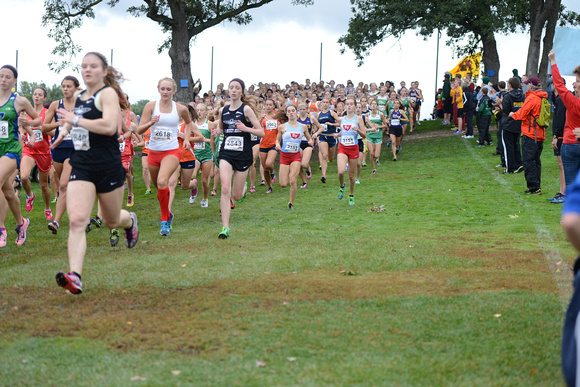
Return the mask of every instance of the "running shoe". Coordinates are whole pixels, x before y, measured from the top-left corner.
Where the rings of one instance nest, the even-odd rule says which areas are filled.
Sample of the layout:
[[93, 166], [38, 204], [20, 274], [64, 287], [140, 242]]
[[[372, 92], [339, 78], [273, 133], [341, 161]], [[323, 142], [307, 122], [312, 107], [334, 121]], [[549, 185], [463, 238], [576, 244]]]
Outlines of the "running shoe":
[[17, 183], [15, 189], [16, 190], [20, 191], [22, 189], [22, 185], [21, 180], [19, 175], [16, 175], [15, 178], [15, 182]]
[[563, 196], [560, 192], [557, 193], [553, 196], [555, 197], [545, 199], [548, 201], [551, 201], [555, 199], [559, 198]]
[[255, 186], [250, 186], [250, 190], [249, 188], [250, 193], [255, 193], [256, 191]]
[[247, 182], [245, 182], [244, 189], [244, 193], [242, 197], [243, 198], [241, 198], [236, 202], [240, 203], [244, 201], [246, 199], [247, 195]]
[[174, 215], [171, 211], [170, 213], [170, 217], [168, 221], [167, 221], [169, 229], [170, 229], [171, 232], [172, 230], [172, 223], [174, 219]]
[[402, 146], [399, 145], [397, 149], [398, 151], [402, 151]]
[[202, 200], [201, 203], [201, 207], [204, 208], [208, 208], [208, 200]]
[[367, 167], [367, 164], [364, 160], [362, 163], [362, 167]]
[[557, 197], [551, 199], [550, 202], [556, 204], [560, 204], [564, 203], [565, 199], [565, 195], [560, 195], [562, 196]]
[[355, 196], [350, 195], [349, 198], [349, 205], [351, 205], [351, 206], [355, 204], [354, 197]]
[[524, 191], [525, 194], [533, 194], [540, 195], [542, 194], [541, 189], [533, 189], [531, 190], [529, 189]]
[[73, 294], [82, 294], [82, 284], [80, 279], [78, 275], [72, 272], [66, 273], [59, 271], [56, 276], [56, 281], [58, 285], [64, 288]]
[[27, 194], [26, 197], [26, 204], [25, 208], [27, 212], [28, 212], [32, 211], [35, 198], [36, 197], [34, 193], [33, 194], [30, 198]]
[[391, 143], [393, 142], [389, 141], [388, 140], [387, 147], [389, 147], [393, 144]]
[[355, 184], [360, 185], [361, 183], [360, 184], [360, 179], [356, 179]]
[[395, 163], [397, 161], [397, 157], [394, 157], [393, 160]]
[[53, 219], [52, 210], [50, 209], [48, 209], [44, 211], [45, 216], [46, 220], [52, 221]]
[[127, 207], [132, 207], [134, 204], [134, 196], [132, 195], [128, 195], [127, 200]]
[[230, 205], [231, 209], [234, 209], [235, 208], [235, 204], [232, 198], [230, 196]]
[[523, 166], [519, 166], [513, 173], [519, 173], [523, 171], [524, 169], [524, 167]]
[[326, 177], [324, 176], [323, 175], [320, 179], [322, 183], [326, 183]]
[[347, 162], [346, 167], [346, 171], [350, 170], [349, 169], [349, 165]]
[[5, 228], [3, 227], [4, 228], [0, 229], [0, 248], [2, 248], [6, 246], [7, 240], [7, 232]]
[[486, 145], [482, 144], [479, 144], [474, 147], [478, 148], [483, 147]]
[[273, 191], [272, 187], [269, 187], [266, 192], [266, 194], [272, 193]]
[[85, 233], [87, 234], [92, 231], [92, 226], [90, 222], [86, 227], [85, 229]]
[[293, 210], [293, 205], [294, 204], [290, 203], [289, 202], [287, 210], [288, 209], [289, 210]]
[[221, 232], [218, 234], [218, 238], [221, 239], [225, 239], [229, 238], [229, 228], [225, 227], [223, 227]]
[[216, 190], [212, 190], [210, 194], [212, 195], [210, 196], [217, 196], [217, 194]]
[[380, 162], [377, 158], [376, 163], [376, 165], [380, 165]]
[[151, 189], [149, 189], [145, 191], [146, 196], [147, 195], [152, 193]]
[[161, 224], [160, 235], [163, 236], [169, 236], [171, 232], [171, 230], [167, 221], [163, 221], [159, 224]]
[[276, 181], [276, 176], [275, 172], [272, 172], [271, 175], [271, 179], [272, 183], [275, 183]]
[[302, 188], [307, 188], [308, 184], [306, 182], [302, 182], [304, 183], [299, 187]]
[[374, 174], [372, 175], [376, 174], [376, 169], [373, 169], [371, 174]]
[[16, 245], [21, 246], [24, 244], [27, 238], [27, 230], [30, 224], [30, 220], [27, 218], [23, 218], [23, 222], [22, 225], [16, 227], [17, 238], [16, 239]]
[[266, 184], [265, 180], [262, 180], [260, 184], [260, 186], [262, 186], [266, 185]]
[[130, 216], [132, 220], [132, 224], [130, 228], [125, 229], [125, 234], [124, 232], [125, 237], [126, 245], [129, 248], [133, 248], [136, 244], [138, 240], [138, 228], [137, 217], [135, 213], [131, 211]]
[[495, 144], [492, 142], [488, 142], [488, 146], [492, 146]]
[[[189, 201], [189, 204], [194, 204], [196, 200], [196, 195], [190, 195], [189, 199], [188, 203]], [[193, 191], [192, 189], [191, 191]]]
[[417, 121], [417, 125], [422, 125], [420, 121]]
[[52, 233], [52, 234], [56, 235], [58, 232], [59, 226], [58, 222], [54, 221], [52, 221], [48, 223], [48, 228]]
[[307, 179], [311, 179], [312, 174], [311, 169], [310, 165], [309, 167], [308, 165], [308, 170], [306, 172]]
[[345, 184], [339, 188], [338, 198], [339, 200], [343, 199], [344, 195], [344, 189], [346, 186], [346, 184]]
[[117, 245], [119, 241], [120, 237], [119, 238], [119, 233], [117, 228], [115, 228], [110, 230], [110, 235], [109, 237], [110, 245], [113, 247]]
[[55, 196], [51, 202], [52, 203], [57, 203], [58, 199], [58, 196]]
[[102, 220], [97, 214], [95, 217], [91, 218], [91, 224], [92, 224], [98, 228], [101, 228], [102, 226]]

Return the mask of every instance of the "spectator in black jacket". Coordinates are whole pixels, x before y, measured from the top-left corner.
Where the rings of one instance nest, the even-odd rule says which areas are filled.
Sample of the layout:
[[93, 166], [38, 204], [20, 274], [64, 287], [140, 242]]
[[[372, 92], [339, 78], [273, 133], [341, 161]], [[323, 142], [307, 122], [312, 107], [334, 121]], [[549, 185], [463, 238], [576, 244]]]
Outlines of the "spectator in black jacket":
[[464, 105], [465, 118], [466, 126], [466, 134], [461, 137], [465, 138], [470, 139], [474, 138], [473, 134], [474, 132], [473, 121], [473, 117], [476, 109], [476, 105], [473, 92], [471, 90], [470, 85], [468, 81], [464, 80], [462, 82]]
[[499, 91], [496, 95], [496, 100], [493, 104], [494, 108], [494, 115], [498, 126], [497, 139], [496, 151], [493, 155], [495, 156], [500, 155], [501, 157], [501, 162], [500, 166], [505, 169], [505, 164], [503, 148], [502, 133], [502, 120], [503, 116], [502, 107], [503, 96], [507, 93], [506, 86], [506, 82], [500, 81], [497, 86]]
[[521, 126], [521, 121], [516, 121], [509, 117], [510, 113], [518, 111], [524, 105], [525, 97], [521, 89], [521, 85], [518, 78], [513, 77], [508, 80], [508, 91], [504, 96], [502, 100], [502, 111], [503, 115], [501, 124], [502, 128], [502, 140], [504, 148], [505, 169], [504, 173], [518, 173], [523, 171], [520, 146]]
[[442, 94], [444, 106], [444, 120], [440, 123], [446, 126], [450, 124], [451, 115], [453, 107], [452, 99], [450, 95], [451, 87], [450, 78], [450, 74], [445, 74]]
[[566, 121], [566, 107], [558, 94], [554, 84], [551, 85], [553, 96], [553, 106], [554, 110], [552, 128], [553, 132], [552, 147], [554, 150], [554, 154], [557, 158], [560, 174], [559, 173], [560, 181], [560, 191], [552, 198], [548, 199], [550, 202], [558, 204], [563, 203], [566, 192], [566, 187], [563, 164], [562, 163], [561, 153], [560, 153], [563, 140], [564, 128]]

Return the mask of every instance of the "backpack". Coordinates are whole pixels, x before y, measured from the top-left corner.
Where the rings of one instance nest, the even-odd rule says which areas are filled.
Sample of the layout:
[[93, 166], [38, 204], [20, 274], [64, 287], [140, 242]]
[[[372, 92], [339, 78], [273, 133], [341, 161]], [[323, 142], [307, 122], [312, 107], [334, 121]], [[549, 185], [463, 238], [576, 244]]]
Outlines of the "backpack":
[[541, 100], [541, 104], [540, 113], [537, 119], [535, 119], [537, 125], [538, 125], [545, 128], [549, 126], [550, 121], [551, 107], [550, 103], [546, 98], [542, 98]]

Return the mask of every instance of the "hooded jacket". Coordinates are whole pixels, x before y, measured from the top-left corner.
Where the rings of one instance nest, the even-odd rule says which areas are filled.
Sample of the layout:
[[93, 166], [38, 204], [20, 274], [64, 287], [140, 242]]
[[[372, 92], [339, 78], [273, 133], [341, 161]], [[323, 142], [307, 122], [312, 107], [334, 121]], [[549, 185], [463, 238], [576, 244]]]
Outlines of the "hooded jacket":
[[502, 111], [504, 115], [501, 122], [502, 131], [503, 130], [514, 133], [521, 133], [521, 122], [513, 119], [509, 117], [509, 113], [516, 112], [523, 106], [525, 99], [523, 92], [519, 89], [512, 89], [505, 94], [502, 101]]
[[526, 92], [526, 99], [521, 109], [520, 109], [511, 117], [515, 120], [521, 120], [521, 126], [522, 134], [537, 141], [545, 141], [545, 127], [538, 126], [535, 120], [539, 117], [540, 113], [542, 98], [547, 98], [548, 96], [547, 92], [541, 90]]

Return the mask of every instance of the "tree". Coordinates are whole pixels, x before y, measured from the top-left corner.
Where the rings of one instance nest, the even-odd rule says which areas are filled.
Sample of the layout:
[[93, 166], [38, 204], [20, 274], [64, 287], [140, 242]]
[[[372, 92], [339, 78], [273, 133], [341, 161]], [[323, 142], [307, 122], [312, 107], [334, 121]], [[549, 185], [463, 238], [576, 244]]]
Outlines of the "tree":
[[453, 47], [456, 54], [463, 57], [483, 49], [482, 61], [486, 70], [494, 70], [496, 78], [500, 68], [499, 56], [495, 37], [495, 33], [504, 33], [515, 32], [518, 26], [518, 15], [514, 13], [514, 3], [521, 0], [479, 0], [475, 1], [465, 0], [416, 0], [403, 4], [390, 0], [351, 0], [353, 16], [349, 22], [348, 32], [339, 39], [343, 52], [347, 47], [352, 50], [361, 64], [372, 48], [389, 36], [401, 38], [405, 32], [412, 30], [426, 38], [432, 35], [435, 30], [446, 30], [449, 39], [447, 43]]
[[[191, 101], [193, 94], [193, 80], [191, 72], [191, 66], [190, 43], [193, 38], [205, 30], [225, 21], [234, 22], [240, 25], [246, 25], [252, 21], [252, 17], [246, 11], [263, 6], [273, 0], [151, 0], [143, 0], [143, 5], [130, 7], [126, 10], [135, 17], [144, 16], [158, 23], [164, 32], [168, 33], [170, 37], [157, 49], [160, 53], [167, 48], [171, 61], [172, 76], [180, 86], [182, 80], [187, 80], [187, 86], [178, 88], [176, 96], [179, 101]], [[95, 18], [95, 6], [105, 1], [101, 0], [45, 0], [45, 13], [42, 20], [42, 26], [50, 26], [49, 37], [53, 38], [57, 44], [52, 53], [64, 57], [68, 55], [68, 59], [59, 64], [54, 62], [49, 63], [52, 70], [59, 71], [71, 65], [71, 60], [82, 48], [73, 42], [72, 31], [82, 26], [83, 18]], [[294, 4], [310, 4], [313, 0], [292, 0]], [[116, 6], [119, 0], [109, 0], [104, 3], [110, 7]]]
[[136, 115], [141, 116], [143, 112], [145, 105], [149, 102], [151, 101], [147, 100], [139, 100], [137, 103], [133, 104], [131, 104], [131, 111]]
[[60, 86], [55, 84], [51, 87], [47, 87], [44, 82], [39, 83], [35, 82], [30, 83], [26, 81], [20, 81], [18, 89], [18, 94], [25, 97], [33, 104], [32, 96], [34, 91], [37, 87], [41, 86], [45, 88], [47, 92], [47, 98], [46, 102], [49, 103], [56, 100], [62, 98], [62, 94]]

